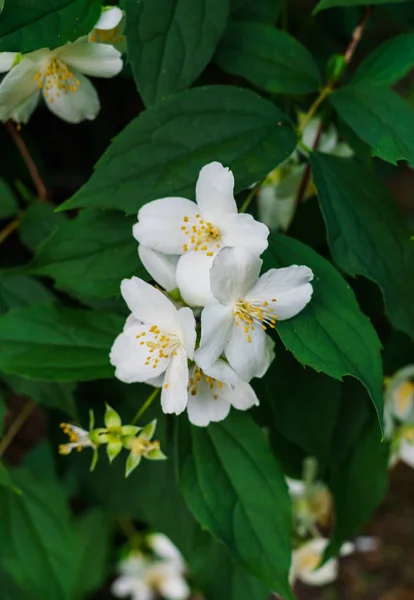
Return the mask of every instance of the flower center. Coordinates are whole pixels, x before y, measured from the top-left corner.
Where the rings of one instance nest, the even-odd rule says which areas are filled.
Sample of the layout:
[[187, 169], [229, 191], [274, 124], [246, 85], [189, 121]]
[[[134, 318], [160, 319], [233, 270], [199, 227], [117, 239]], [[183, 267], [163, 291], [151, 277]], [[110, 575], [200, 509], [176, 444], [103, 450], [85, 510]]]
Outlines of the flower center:
[[395, 402], [398, 409], [400, 413], [404, 413], [409, 410], [410, 405], [413, 401], [414, 397], [414, 385], [412, 381], [406, 381], [401, 384], [395, 391]]
[[301, 557], [299, 561], [299, 571], [312, 571], [316, 569], [319, 565], [321, 560], [320, 556], [314, 553], [308, 553]]
[[151, 365], [155, 370], [162, 359], [169, 359], [172, 355], [176, 355], [175, 349], [181, 344], [175, 334], [167, 334], [163, 332], [155, 325], [154, 325], [147, 330], [141, 333], [135, 337], [140, 340], [140, 345], [148, 347], [148, 354], [144, 364], [147, 366]]
[[[255, 330], [255, 325], [260, 325], [265, 330], [269, 327], [274, 329], [277, 318], [272, 309], [267, 301], [258, 302], [258, 301], [247, 302], [246, 300], [238, 300], [235, 305], [233, 312], [237, 326], [242, 325], [248, 342], [252, 342], [250, 333]], [[272, 303], [276, 302], [276, 298], [271, 300]]]
[[183, 220], [184, 224], [181, 229], [188, 238], [188, 243], [185, 243], [182, 247], [183, 252], [196, 251], [206, 252], [206, 256], [213, 256], [216, 251], [221, 247], [220, 240], [221, 236], [219, 230], [212, 223], [201, 218], [199, 213], [195, 215], [195, 220], [190, 221], [189, 217], [184, 216]]
[[58, 99], [62, 93], [65, 94], [78, 91], [80, 82], [66, 64], [58, 59], [54, 58], [51, 59], [46, 67], [35, 74], [34, 78], [37, 82], [39, 90], [40, 89], [44, 88], [44, 94], [51, 104], [55, 101], [55, 95]]
[[193, 396], [197, 395], [199, 385], [204, 384], [208, 385], [212, 393], [215, 400], [219, 398], [218, 391], [223, 387], [223, 383], [211, 377], [206, 375], [198, 366], [195, 366], [192, 374], [189, 380], [189, 384], [187, 387], [187, 391]]
[[160, 442], [156, 440], [153, 441], [147, 440], [141, 437], [136, 437], [133, 441], [131, 445], [131, 453], [135, 456], [140, 456], [151, 450], [156, 449], [160, 449]]
[[78, 452], [80, 452], [84, 446], [88, 446], [92, 444], [89, 438], [88, 432], [83, 430], [80, 428], [67, 423], [61, 423], [60, 426], [65, 434], [69, 436], [69, 443], [59, 445], [59, 453], [63, 455], [68, 455], [75, 447]]

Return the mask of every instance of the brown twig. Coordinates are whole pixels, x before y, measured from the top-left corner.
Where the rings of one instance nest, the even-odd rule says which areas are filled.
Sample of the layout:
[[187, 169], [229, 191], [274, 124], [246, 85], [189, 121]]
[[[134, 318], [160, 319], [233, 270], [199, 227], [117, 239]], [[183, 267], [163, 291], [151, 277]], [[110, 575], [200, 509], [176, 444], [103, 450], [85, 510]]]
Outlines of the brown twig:
[[[352, 33], [352, 37], [344, 54], [344, 60], [347, 67], [349, 65], [355, 53], [357, 47], [364, 33], [371, 11], [371, 6], [366, 6], [363, 17]], [[316, 113], [319, 107], [334, 89], [337, 84], [336, 80], [327, 83], [321, 91], [302, 121], [299, 133], [302, 134], [305, 128]], [[303, 202], [311, 175], [311, 170], [309, 161], [308, 161], [299, 186], [295, 204], [296, 208]], [[322, 134], [323, 126], [322, 121], [319, 125], [312, 149], [314, 152], [318, 148]]]
[[9, 236], [9, 235], [19, 227], [20, 223], [20, 218], [16, 217], [7, 225], [0, 231], [0, 244], [4, 242]]
[[39, 200], [43, 202], [48, 202], [48, 194], [47, 189], [40, 175], [36, 165], [23, 139], [12, 122], [13, 121], [6, 121], [5, 126], [17, 147], [26, 165], [36, 189]]
[[24, 406], [22, 410], [11, 424], [9, 428], [0, 442], [0, 459], [4, 453], [11, 443], [35, 407], [35, 405], [30, 399]]

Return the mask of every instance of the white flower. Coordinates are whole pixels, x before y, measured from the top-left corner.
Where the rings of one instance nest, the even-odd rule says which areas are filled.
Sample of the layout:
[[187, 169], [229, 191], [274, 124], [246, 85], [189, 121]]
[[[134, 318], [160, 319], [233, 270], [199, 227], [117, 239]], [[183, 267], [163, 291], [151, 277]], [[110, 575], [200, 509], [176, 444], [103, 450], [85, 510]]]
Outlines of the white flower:
[[[279, 229], [286, 231], [293, 219], [296, 209], [295, 205], [301, 183], [306, 167], [306, 163], [299, 164], [300, 155], [309, 154], [299, 145], [289, 158], [270, 173], [258, 193], [258, 206], [260, 219], [272, 229]], [[318, 146], [318, 151], [327, 154], [344, 157], [349, 157], [353, 155], [353, 151], [347, 144], [339, 142], [337, 131], [333, 124], [323, 131]], [[313, 148], [321, 121], [318, 117], [311, 120], [304, 130], [302, 138], [303, 144], [309, 148]], [[311, 179], [304, 191], [303, 201], [315, 194], [316, 190]]]
[[68, 455], [74, 450], [81, 451], [85, 447], [90, 447], [96, 449], [96, 445], [90, 438], [90, 431], [87, 431], [76, 425], [67, 423], [61, 423], [61, 427], [63, 431], [69, 438], [70, 442], [59, 446], [59, 453], [63, 455]]
[[191, 423], [198, 426], [206, 426], [211, 422], [223, 421], [227, 416], [231, 407], [241, 410], [246, 410], [259, 403], [253, 388], [247, 383], [241, 380], [229, 365], [224, 361], [220, 359], [204, 372], [195, 364], [190, 370], [188, 389], [188, 403], [187, 407], [188, 417]]
[[186, 307], [178, 310], [164, 294], [139, 278], [122, 280], [121, 292], [132, 314], [127, 320], [124, 330], [115, 341], [110, 354], [111, 364], [116, 367], [116, 376], [125, 383], [142, 382], [153, 379], [165, 373], [161, 397], [162, 410], [166, 413], [182, 413], [187, 404], [188, 360], [193, 358], [196, 335], [194, 316], [190, 308]]
[[384, 409], [385, 433], [388, 438], [392, 438], [396, 425], [395, 420], [403, 423], [414, 422], [414, 365], [409, 365], [396, 372], [396, 374], [386, 382], [384, 398], [385, 402]]
[[405, 425], [405, 424], [396, 429], [394, 433], [391, 448], [390, 465], [391, 467], [401, 461], [414, 469], [414, 424]]
[[237, 207], [233, 194], [234, 180], [232, 172], [217, 162], [212, 162], [201, 169], [196, 186], [196, 196], [197, 204], [185, 198], [177, 197], [159, 199], [144, 205], [138, 213], [138, 221], [133, 230], [134, 236], [140, 244], [170, 255], [180, 255], [177, 267], [177, 282], [183, 298], [189, 305], [202, 306], [213, 300], [210, 290], [209, 271], [214, 257], [220, 248], [227, 246], [232, 247], [238, 246], [247, 248], [259, 255], [266, 249], [269, 231], [265, 224], [257, 222], [250, 214], [238, 214]]
[[90, 33], [88, 38], [90, 42], [99, 43], [110, 44], [114, 46], [121, 52], [125, 52], [125, 40], [124, 33], [125, 21], [123, 12], [118, 6], [107, 6], [103, 8], [101, 15], [92, 32]]
[[117, 75], [122, 69], [121, 54], [113, 47], [103, 44], [94, 44], [82, 39], [74, 43], [70, 43], [51, 51], [45, 48], [24, 55], [16, 66], [12, 67], [0, 85], [0, 120], [5, 121], [11, 118], [18, 122], [26, 123], [39, 102], [41, 92], [49, 109], [60, 118], [70, 123], [78, 123], [86, 119], [93, 120], [97, 115], [100, 108], [99, 98], [94, 87], [85, 75], [108, 78]]
[[168, 292], [174, 290], [177, 286], [176, 273], [179, 256], [173, 255], [167, 255], [160, 252], [149, 247], [146, 247], [140, 244], [138, 247], [138, 254], [143, 265], [154, 280], [163, 288]]
[[331, 495], [328, 488], [324, 483], [317, 481], [311, 481], [307, 482], [286, 478], [290, 495], [292, 499], [292, 509], [296, 531], [302, 538], [309, 533], [314, 533], [317, 531], [315, 524], [327, 525], [330, 517], [332, 505]]
[[129, 597], [133, 600], [152, 600], [160, 596], [168, 600], [186, 600], [190, 594], [190, 590], [185, 580], [182, 575], [182, 570], [174, 563], [170, 561], [154, 561], [139, 554], [131, 555], [120, 564], [120, 571], [121, 575], [116, 579], [112, 585], [111, 590], [114, 596], [122, 598]]
[[[338, 560], [334, 558], [329, 560], [321, 568], [317, 568], [321, 562], [324, 553], [329, 541], [324, 538], [315, 538], [293, 551], [290, 575], [290, 581], [292, 585], [297, 578], [307, 585], [324, 585], [332, 582], [336, 580], [338, 573]], [[342, 547], [340, 552], [341, 556], [345, 556], [353, 552], [354, 548], [353, 544], [346, 542]]]
[[289, 319], [299, 313], [311, 299], [313, 273], [308, 267], [294, 265], [286, 268], [272, 269], [259, 277], [262, 261], [257, 255], [244, 248], [223, 248], [215, 259], [210, 272], [211, 291], [217, 301], [205, 307], [201, 316], [201, 340], [199, 349], [195, 352], [195, 361], [205, 371], [214, 364], [223, 352], [231, 366], [242, 380], [249, 381], [254, 377], [262, 377], [269, 366], [269, 348], [266, 341], [266, 328], [275, 328], [277, 320]]
[[183, 557], [178, 549], [167, 536], [161, 533], [148, 534], [146, 540], [149, 546], [158, 558], [176, 565], [178, 569], [184, 571], [185, 567]]

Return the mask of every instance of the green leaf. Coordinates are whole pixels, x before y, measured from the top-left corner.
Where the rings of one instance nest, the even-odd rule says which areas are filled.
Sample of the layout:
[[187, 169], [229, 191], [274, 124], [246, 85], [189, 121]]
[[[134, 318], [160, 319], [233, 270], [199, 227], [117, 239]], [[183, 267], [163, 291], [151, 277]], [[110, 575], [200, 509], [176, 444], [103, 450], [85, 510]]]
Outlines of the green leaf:
[[54, 383], [39, 381], [28, 380], [14, 375], [5, 375], [3, 378], [7, 384], [16, 394], [30, 398], [35, 402], [49, 408], [56, 409], [66, 413], [76, 420], [77, 414], [74, 393], [76, 386], [72, 383]]
[[99, 18], [101, 10], [101, 0], [44, 0], [33, 2], [33, 0], [12, 0], [7, 2], [1, 16], [0, 25], [0, 51], [30, 52], [45, 47], [53, 49], [75, 40], [91, 31]]
[[88, 594], [100, 588], [106, 580], [107, 574], [107, 564], [109, 556], [110, 546], [110, 538], [111, 530], [108, 522], [108, 518], [103, 510], [98, 508], [94, 508], [80, 517], [76, 524], [76, 530], [78, 541], [78, 550], [79, 556], [77, 580], [77, 591], [80, 598], [84, 598]]
[[181, 419], [178, 439], [179, 447], [177, 465], [181, 490], [189, 507], [201, 525], [227, 546], [234, 559], [274, 590], [289, 599], [293, 598], [288, 581], [290, 557], [290, 533], [291, 525], [290, 504], [283, 473], [273, 457], [261, 430], [246, 413], [235, 411], [224, 422], [211, 424], [208, 428], [191, 427], [186, 419]]
[[18, 204], [11, 190], [6, 182], [0, 177], [0, 219], [8, 219], [16, 215], [18, 211]]
[[54, 301], [54, 297], [42, 283], [31, 277], [16, 275], [8, 275], [6, 271], [0, 272], [0, 314], [15, 308], [22, 308], [30, 305], [34, 305], [44, 303], [49, 303]]
[[[22, 492], [15, 485], [10, 473], [6, 468], [3, 463], [0, 462], [0, 488], [3, 488], [19, 495]], [[0, 496], [4, 494], [4, 492], [1, 493]]]
[[24, 592], [9, 575], [2, 569], [0, 572], [0, 588], [2, 591], [2, 600], [36, 600], [32, 595], [27, 592]]
[[332, 104], [346, 123], [354, 130], [357, 135], [371, 146], [373, 155], [381, 158], [395, 165], [398, 160], [406, 160], [414, 166], [414, 109], [402, 98], [386, 87], [365, 80], [345, 86], [330, 96]]
[[114, 314], [100, 312], [66, 308], [56, 305], [40, 305], [10, 312], [0, 318], [0, 369], [9, 374], [15, 374], [34, 379], [41, 379], [51, 381], [67, 381], [111, 377], [114, 370], [109, 363], [109, 351], [116, 336], [122, 331], [124, 319]]
[[126, 12], [126, 34], [128, 45], [128, 53], [137, 86], [146, 105], [151, 105], [173, 92], [185, 89], [191, 85], [204, 69], [212, 57], [225, 28], [229, 11], [229, 0], [155, 0], [144, 0], [140, 2], [133, 0], [124, 0], [123, 4]]
[[[337, 555], [343, 542], [347, 540], [361, 528], [370, 517], [383, 498], [388, 487], [388, 467], [389, 447], [387, 442], [381, 442], [375, 417], [371, 413], [363, 425], [358, 437], [350, 447], [349, 451], [343, 460], [337, 462], [333, 462], [329, 484], [334, 497], [335, 513], [335, 523], [330, 545], [327, 551], [326, 557]], [[346, 421], [350, 417], [349, 412], [350, 404], [355, 404], [356, 396], [352, 396], [347, 404]]]
[[352, 276], [362, 275], [377, 283], [383, 294], [387, 311], [394, 326], [398, 329], [407, 333], [414, 339], [414, 247], [397, 212], [395, 202], [388, 190], [377, 178], [374, 174], [355, 161], [335, 157], [320, 153], [316, 153], [311, 156], [312, 171], [328, 233], [328, 240], [333, 258], [344, 271]]
[[46, 240], [57, 228], [60, 224], [66, 221], [66, 215], [63, 213], [57, 213], [51, 204], [42, 202], [43, 203], [34, 203], [27, 208], [24, 213], [18, 230], [21, 242], [30, 250], [34, 252], [40, 244]]
[[93, 296], [103, 298], [120, 294], [120, 283], [122, 279], [136, 275], [145, 279], [150, 278], [138, 258], [137, 244], [132, 235], [132, 227], [137, 218], [128, 218], [120, 212], [110, 211], [88, 210], [80, 213], [75, 219], [63, 222], [38, 250], [33, 262], [28, 265], [27, 271], [34, 274], [51, 276], [58, 287], [68, 291], [77, 296]]
[[359, 66], [353, 78], [353, 82], [358, 82], [364, 80], [369, 80], [380, 85], [392, 85], [400, 79], [407, 75], [414, 65], [414, 34], [409, 33], [397, 36], [383, 43], [366, 57]]
[[234, 87], [213, 86], [188, 90], [170, 97], [145, 111], [121, 132], [97, 164], [91, 179], [70, 199], [61, 206], [61, 210], [85, 206], [94, 206], [123, 209], [128, 213], [135, 213], [145, 203], [158, 198], [173, 196], [193, 197], [198, 172], [207, 163], [216, 160], [233, 169], [237, 190], [242, 190], [263, 177], [279, 163], [286, 159], [295, 148], [297, 138], [287, 118], [277, 107], [248, 90]]
[[215, 56], [215, 60], [225, 72], [243, 77], [257, 87], [271, 93], [292, 94], [303, 94], [317, 90], [320, 83], [318, 68], [313, 58], [306, 48], [294, 38], [280, 30], [258, 23], [233, 22], [229, 26]]
[[358, 6], [372, 5], [393, 3], [400, 2], [404, 2], [407, 0], [320, 0], [313, 12], [313, 16], [323, 10], [334, 7], [341, 6], [345, 7]]
[[268, 23], [272, 25], [276, 22], [281, 12], [283, 3], [282, 0], [231, 0], [231, 13], [234, 19], [238, 21], [251, 21]]
[[271, 234], [269, 238], [269, 248], [264, 255], [265, 270], [275, 267], [285, 267], [295, 264], [308, 266], [314, 273], [313, 287], [314, 291], [310, 303], [295, 318], [278, 322], [276, 329], [284, 344], [302, 365], [308, 365], [337, 379], [349, 375], [360, 380], [367, 389], [374, 404], [381, 427], [383, 410], [382, 391], [383, 378], [380, 351], [381, 345], [376, 333], [369, 320], [360, 310], [352, 290], [332, 265], [310, 248], [291, 238], [278, 234]]
[[7, 493], [0, 496], [1, 517], [0, 526], [0, 543], [3, 549], [2, 563], [4, 568], [22, 588], [30, 591], [35, 597], [44, 600], [72, 600], [76, 562], [74, 538], [67, 506], [60, 487], [56, 483], [46, 482], [33, 477], [29, 472], [22, 469], [12, 471], [13, 480], [22, 491], [21, 495]]

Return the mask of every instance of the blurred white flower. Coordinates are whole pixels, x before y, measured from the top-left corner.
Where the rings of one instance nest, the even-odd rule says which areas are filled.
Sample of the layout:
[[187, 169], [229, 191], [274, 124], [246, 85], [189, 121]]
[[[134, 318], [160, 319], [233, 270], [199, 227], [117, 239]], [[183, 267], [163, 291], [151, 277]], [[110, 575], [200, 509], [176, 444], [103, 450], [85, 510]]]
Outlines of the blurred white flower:
[[[322, 538], [316, 538], [305, 543], [300, 547], [293, 551], [290, 578], [291, 586], [297, 579], [308, 585], [317, 586], [324, 585], [335, 581], [338, 575], [338, 561], [335, 557], [329, 560], [319, 568], [318, 567], [321, 562], [329, 540]], [[345, 556], [351, 554], [354, 550], [354, 545], [347, 541], [341, 548], [340, 555]]]
[[328, 488], [323, 482], [312, 480], [308, 482], [286, 478], [292, 502], [292, 509], [295, 529], [300, 536], [303, 537], [310, 533], [314, 535], [317, 531], [316, 526], [321, 525], [323, 526], [328, 524], [332, 506], [332, 501], [330, 492]]
[[391, 444], [390, 465], [391, 467], [395, 465], [400, 461], [401, 461], [414, 469], [414, 423], [409, 425], [405, 424], [397, 428], [394, 432]]
[[164, 374], [161, 397], [161, 404], [164, 412], [178, 414], [185, 410], [187, 403], [188, 362], [193, 356], [196, 337], [195, 320], [192, 310], [187, 307], [177, 310], [173, 304], [163, 293], [139, 278], [134, 277], [122, 281], [121, 292], [132, 314], [127, 320], [123, 331], [114, 342], [110, 355], [111, 364], [116, 367], [115, 376], [125, 383], [144, 382]]
[[237, 207], [233, 194], [234, 180], [232, 172], [217, 162], [212, 162], [201, 169], [196, 186], [196, 203], [181, 197], [164, 198], [150, 202], [142, 207], [138, 214], [138, 223], [134, 226], [133, 233], [139, 243], [165, 254], [180, 256], [177, 266], [176, 276], [179, 289], [184, 300], [191, 306], [203, 306], [214, 300], [210, 290], [209, 272], [214, 258], [220, 248], [227, 246], [247, 248], [259, 255], [266, 249], [269, 231], [265, 224], [257, 222], [250, 214], [238, 214]]
[[188, 400], [187, 411], [190, 422], [198, 426], [206, 426], [211, 422], [223, 421], [227, 416], [232, 406], [239, 410], [246, 410], [259, 403], [253, 388], [246, 382], [240, 379], [231, 367], [224, 360], [220, 359], [204, 372], [196, 364], [191, 368], [188, 387]]
[[101, 15], [93, 30], [89, 35], [89, 41], [95, 43], [101, 43], [113, 45], [116, 48], [122, 53], [125, 52], [126, 48], [124, 33], [125, 23], [124, 13], [118, 6], [104, 6]]
[[132, 554], [121, 562], [119, 567], [120, 575], [113, 583], [111, 589], [113, 595], [120, 598], [128, 597], [132, 600], [153, 600], [160, 596], [166, 600], [186, 600], [190, 594], [190, 589], [182, 574], [182, 568], [170, 560], [154, 560], [139, 554]]
[[17, 64], [12, 66], [0, 85], [0, 121], [11, 119], [19, 123], [26, 123], [35, 109], [42, 94], [48, 108], [57, 116], [70, 123], [78, 123], [86, 119], [91, 120], [97, 116], [100, 108], [99, 98], [94, 87], [85, 75], [108, 78], [117, 75], [121, 70], [123, 65], [120, 53], [111, 46], [103, 44], [94, 44], [82, 39], [74, 43], [70, 43], [51, 51], [45, 48], [21, 56]]
[[405, 423], [414, 422], [414, 365], [409, 365], [396, 372], [392, 378], [387, 379], [385, 383], [384, 404], [384, 411], [385, 433], [386, 437], [392, 438], [395, 430], [399, 423]]
[[211, 291], [216, 301], [206, 306], [201, 314], [201, 337], [200, 346], [195, 355], [196, 362], [206, 373], [223, 353], [230, 365], [241, 379], [248, 382], [254, 377], [264, 376], [272, 358], [266, 338], [266, 328], [275, 328], [276, 321], [288, 319], [299, 313], [310, 301], [313, 289], [310, 282], [313, 278], [313, 273], [308, 267], [294, 265], [286, 268], [272, 269], [259, 277], [262, 264], [262, 260], [248, 249], [238, 248], [223, 248], [216, 257], [210, 272]]
[[19, 54], [15, 52], [0, 52], [0, 73], [3, 73], [9, 71], [14, 65], [19, 56]]
[[63, 455], [70, 454], [72, 450], [80, 451], [86, 447], [96, 448], [96, 444], [90, 439], [90, 431], [87, 431], [80, 427], [73, 424], [67, 423], [61, 423], [61, 427], [63, 431], [69, 438], [69, 443], [61, 444], [59, 447], [59, 453]]
[[[296, 209], [295, 205], [300, 186], [306, 167], [306, 163], [300, 163], [300, 154], [307, 156], [308, 152], [299, 145], [290, 158], [270, 173], [258, 193], [258, 206], [260, 219], [271, 229], [286, 231], [293, 219]], [[353, 155], [353, 151], [347, 144], [339, 142], [336, 128], [332, 125], [322, 132], [318, 146], [318, 152], [344, 157], [349, 157]], [[319, 118], [314, 118], [305, 128], [302, 138], [302, 143], [309, 149], [313, 148], [319, 128], [321, 122]], [[304, 201], [316, 193], [315, 187], [310, 179], [304, 193]]]

